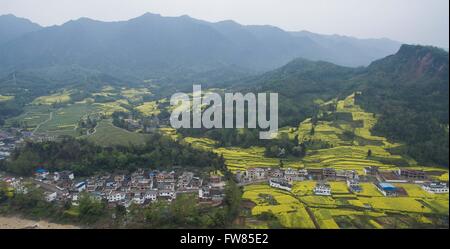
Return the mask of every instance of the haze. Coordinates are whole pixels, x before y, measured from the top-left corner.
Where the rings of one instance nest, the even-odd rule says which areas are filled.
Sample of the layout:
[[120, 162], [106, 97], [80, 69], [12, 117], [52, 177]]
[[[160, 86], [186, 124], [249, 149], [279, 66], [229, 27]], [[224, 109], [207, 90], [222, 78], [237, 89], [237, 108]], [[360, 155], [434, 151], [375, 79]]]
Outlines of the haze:
[[11, 14], [29, 19], [44, 26], [61, 24], [69, 20], [84, 17], [106, 21], [126, 20], [149, 12], [169, 16], [188, 15], [195, 18], [210, 21], [233, 20], [242, 24], [274, 25], [289, 31], [307, 30], [313, 32], [325, 34], [336, 34], [352, 36], [360, 38], [380, 38], [385, 37], [407, 43], [439, 46], [445, 48], [449, 48], [449, 0], [368, 0], [364, 1], [356, 0], [244, 0], [106, 0], [0, 0], [0, 14]]

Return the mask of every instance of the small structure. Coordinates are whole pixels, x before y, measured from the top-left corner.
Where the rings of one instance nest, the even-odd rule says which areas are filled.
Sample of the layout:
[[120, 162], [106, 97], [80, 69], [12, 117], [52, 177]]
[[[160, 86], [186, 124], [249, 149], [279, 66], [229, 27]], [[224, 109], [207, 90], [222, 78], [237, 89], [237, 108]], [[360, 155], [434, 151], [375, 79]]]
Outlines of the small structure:
[[149, 190], [145, 192], [145, 198], [146, 200], [155, 201], [157, 200], [158, 192], [157, 190]]
[[330, 196], [331, 194], [331, 186], [329, 184], [325, 183], [318, 182], [313, 190], [315, 195]]
[[54, 180], [55, 181], [74, 180], [74, 174], [70, 171], [64, 171], [60, 172], [56, 172], [53, 174]]
[[364, 173], [367, 175], [377, 175], [379, 173], [378, 168], [379, 167], [371, 166], [369, 167], [365, 167], [364, 169]]
[[418, 180], [422, 180], [426, 179], [426, 176], [424, 171], [420, 170], [403, 169], [399, 169], [397, 172], [398, 175], [405, 178], [409, 179]]
[[36, 178], [40, 179], [40, 180], [44, 179], [49, 175], [49, 171], [45, 169], [41, 168], [40, 168], [36, 170], [35, 169], [35, 174]]
[[422, 186], [422, 188], [426, 191], [430, 193], [436, 194], [449, 193], [449, 188], [447, 183], [439, 182], [430, 182], [428, 183], [424, 183]]
[[323, 177], [328, 178], [335, 178], [337, 175], [337, 173], [335, 169], [331, 168], [324, 168], [322, 172], [323, 176]]
[[354, 179], [350, 179], [350, 178], [346, 180], [347, 184], [347, 185], [350, 191], [354, 193], [358, 193], [362, 191], [362, 189], [360, 185], [358, 180]]
[[406, 183], [409, 181], [396, 173], [398, 172], [390, 171], [382, 171], [381, 173], [380, 171], [377, 177], [378, 181], [382, 182], [391, 183]]
[[86, 186], [86, 182], [84, 181], [80, 182], [76, 184], [75, 185], [75, 190], [79, 192], [81, 192], [85, 190], [87, 185]]
[[397, 188], [391, 184], [383, 182], [380, 182], [375, 184], [378, 190], [385, 196], [398, 196]]
[[46, 201], [48, 202], [52, 202], [56, 200], [57, 196], [57, 192], [52, 192], [54, 193], [50, 193], [45, 196]]
[[292, 186], [287, 180], [279, 178], [271, 178], [269, 181], [269, 185], [274, 188], [282, 189], [283, 190], [290, 191], [292, 190]]
[[117, 191], [110, 191], [107, 197], [108, 202], [112, 203], [113, 202], [117, 202], [125, 200], [126, 196], [127, 195], [123, 192]]

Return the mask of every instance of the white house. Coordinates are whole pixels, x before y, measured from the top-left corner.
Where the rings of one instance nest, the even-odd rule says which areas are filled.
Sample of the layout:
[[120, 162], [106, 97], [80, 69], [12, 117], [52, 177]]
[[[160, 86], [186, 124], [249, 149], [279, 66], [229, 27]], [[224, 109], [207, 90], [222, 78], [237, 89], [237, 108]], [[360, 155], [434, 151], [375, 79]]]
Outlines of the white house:
[[438, 194], [445, 193], [449, 193], [449, 188], [447, 184], [442, 182], [433, 182], [429, 183], [424, 183], [422, 186], [422, 188], [426, 191], [430, 193]]
[[347, 184], [348, 187], [351, 192], [361, 192], [361, 190], [362, 190], [358, 180], [349, 178], [349, 179], [346, 180]]
[[145, 195], [139, 192], [136, 192], [132, 200], [133, 202], [134, 203], [140, 205], [144, 204], [145, 200]]
[[65, 180], [74, 180], [74, 178], [75, 178], [73, 173], [69, 171], [64, 171], [60, 172], [55, 172], [53, 175], [54, 181]]
[[163, 197], [169, 197], [174, 198], [175, 196], [175, 192], [171, 190], [159, 190], [158, 195], [158, 196]]
[[45, 197], [47, 202], [52, 202], [56, 200], [57, 196], [57, 192], [52, 192], [54, 193], [47, 194]]
[[279, 179], [273, 178], [269, 180], [269, 185], [274, 188], [282, 189], [283, 190], [290, 191], [292, 190], [292, 186], [288, 181], [284, 179]]
[[158, 194], [159, 193], [155, 190], [148, 190], [147, 192], [146, 190], [144, 197], [146, 200], [155, 201], [156, 201]]
[[330, 196], [331, 194], [331, 188], [329, 184], [323, 183], [317, 183], [313, 191], [314, 191], [314, 194], [317, 195]]
[[87, 185], [86, 186], [86, 182], [82, 181], [84, 182], [80, 182], [75, 185], [75, 190], [79, 192], [81, 192], [85, 190]]
[[210, 196], [210, 191], [208, 190], [211, 190], [207, 187], [203, 187], [199, 188], [199, 198], [204, 199], [209, 198]]
[[112, 191], [107, 195], [107, 198], [108, 202], [117, 202], [125, 200], [126, 196], [124, 192], [120, 192]]

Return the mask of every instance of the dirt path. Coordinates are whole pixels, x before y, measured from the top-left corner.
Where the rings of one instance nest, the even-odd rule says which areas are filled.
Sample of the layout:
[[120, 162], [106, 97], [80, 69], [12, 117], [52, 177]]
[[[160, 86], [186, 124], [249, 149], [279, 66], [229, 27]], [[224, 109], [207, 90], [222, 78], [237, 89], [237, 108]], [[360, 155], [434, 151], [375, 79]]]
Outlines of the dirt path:
[[54, 111], [50, 112], [49, 118], [46, 120], [37, 125], [35, 129], [33, 131], [33, 136], [35, 132], [36, 133], [37, 130], [44, 124], [50, 122], [53, 118], [53, 112]]
[[58, 224], [49, 222], [43, 220], [37, 221], [27, 219], [16, 217], [1, 217], [0, 215], [0, 229], [27, 229], [25, 228], [34, 229], [80, 229], [79, 227], [71, 225]]

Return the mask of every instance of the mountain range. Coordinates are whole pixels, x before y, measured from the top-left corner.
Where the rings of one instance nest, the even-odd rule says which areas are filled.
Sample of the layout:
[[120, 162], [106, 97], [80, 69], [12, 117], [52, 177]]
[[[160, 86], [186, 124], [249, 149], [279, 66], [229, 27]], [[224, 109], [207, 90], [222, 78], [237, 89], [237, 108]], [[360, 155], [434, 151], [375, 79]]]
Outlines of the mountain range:
[[225, 68], [235, 68], [234, 72], [260, 72], [275, 69], [298, 57], [307, 59], [328, 61], [340, 65], [353, 67], [369, 65], [372, 61], [397, 52], [401, 43], [386, 39], [359, 39], [335, 35], [321, 35], [308, 32], [288, 32], [273, 26], [241, 25], [233, 21], [209, 22], [195, 19], [188, 16], [168, 17], [148, 13], [127, 21], [105, 22], [84, 18], [68, 22], [58, 26], [42, 27], [27, 20], [10, 15], [0, 16], [0, 73], [6, 74], [19, 70], [45, 70], [56, 65], [61, 68], [79, 67], [89, 70], [96, 70], [116, 77], [137, 79], [156, 78], [193, 73], [202, 73]]

